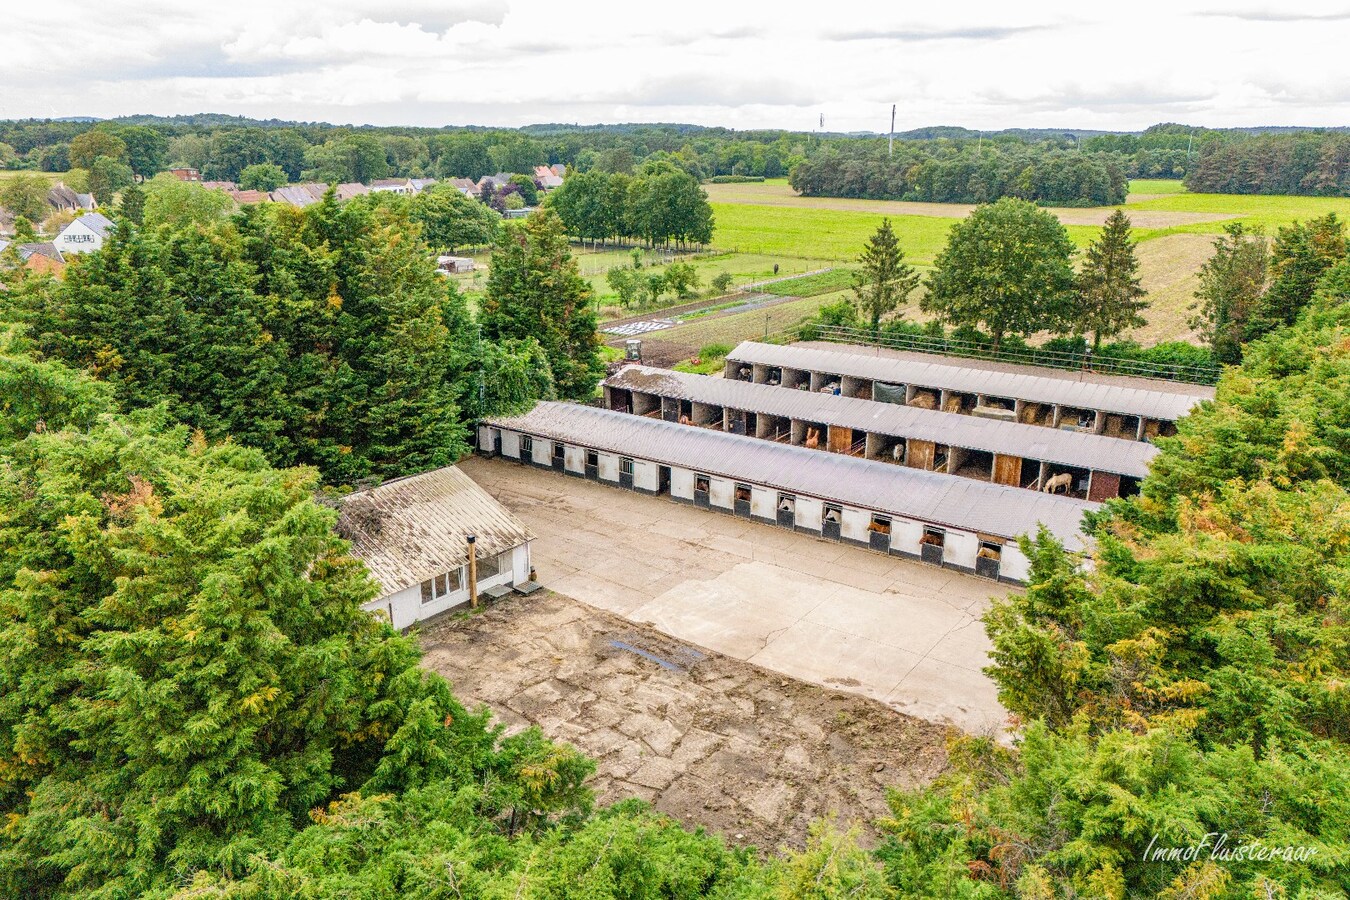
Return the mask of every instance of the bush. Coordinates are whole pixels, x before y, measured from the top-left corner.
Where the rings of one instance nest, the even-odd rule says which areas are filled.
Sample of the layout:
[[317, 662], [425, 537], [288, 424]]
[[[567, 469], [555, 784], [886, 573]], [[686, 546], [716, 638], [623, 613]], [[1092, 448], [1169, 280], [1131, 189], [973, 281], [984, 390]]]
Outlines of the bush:
[[719, 175], [709, 179], [710, 183], [718, 184], [735, 183], [753, 183], [764, 182], [765, 178], [761, 176], [729, 175]]
[[727, 294], [730, 291], [733, 280], [733, 275], [729, 272], [723, 271], [712, 277], [710, 283], [716, 295]]

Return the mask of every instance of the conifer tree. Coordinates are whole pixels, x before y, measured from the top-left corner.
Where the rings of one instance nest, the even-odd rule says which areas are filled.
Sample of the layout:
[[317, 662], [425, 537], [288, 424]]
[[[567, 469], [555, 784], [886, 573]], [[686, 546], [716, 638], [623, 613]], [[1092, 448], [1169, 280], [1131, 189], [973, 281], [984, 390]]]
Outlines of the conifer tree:
[[1195, 293], [1198, 311], [1191, 321], [1192, 327], [1197, 328], [1219, 362], [1233, 364], [1241, 361], [1243, 341], [1247, 338], [1252, 319], [1256, 315], [1267, 280], [1267, 242], [1260, 230], [1252, 231], [1239, 222], [1224, 226], [1224, 235], [1214, 239], [1214, 253], [1200, 270], [1200, 287]]
[[882, 318], [906, 303], [909, 296], [918, 286], [920, 279], [913, 267], [906, 263], [904, 255], [888, 218], [884, 218], [882, 223], [869, 239], [866, 247], [859, 258], [861, 268], [853, 275], [853, 291], [862, 316], [868, 320], [873, 331], [877, 330]]
[[535, 338], [547, 353], [558, 396], [581, 400], [593, 395], [602, 372], [595, 314], [590, 304], [591, 288], [579, 274], [558, 215], [547, 207], [531, 215], [523, 224], [504, 227], [494, 250], [494, 259], [479, 317], [484, 336], [492, 340]]
[[1142, 299], [1146, 294], [1137, 275], [1139, 265], [1131, 235], [1131, 222], [1123, 212], [1117, 208], [1107, 219], [1100, 235], [1087, 249], [1084, 261], [1078, 276], [1078, 310], [1074, 318], [1078, 327], [1093, 334], [1093, 348], [1099, 348], [1103, 337], [1113, 337], [1128, 328], [1146, 325], [1141, 313], [1148, 305]]

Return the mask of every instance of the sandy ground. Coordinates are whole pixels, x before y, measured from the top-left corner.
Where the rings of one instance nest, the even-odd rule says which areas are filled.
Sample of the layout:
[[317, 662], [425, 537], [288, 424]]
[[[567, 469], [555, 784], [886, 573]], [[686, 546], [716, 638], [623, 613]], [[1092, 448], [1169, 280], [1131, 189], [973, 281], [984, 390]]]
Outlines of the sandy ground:
[[537, 536], [531, 551], [539, 580], [549, 588], [637, 624], [648, 624], [678, 640], [827, 688], [841, 688], [885, 703], [896, 710], [975, 733], [999, 733], [1007, 720], [992, 683], [982, 672], [990, 645], [979, 620], [991, 597], [1009, 592], [1007, 585], [798, 533], [498, 459], [471, 458], [460, 467], [523, 520]]
[[424, 629], [425, 665], [449, 677], [458, 696], [469, 705], [488, 704], [510, 732], [536, 723], [550, 737], [572, 743], [598, 762], [592, 785], [603, 802], [639, 796], [689, 827], [703, 826], [723, 833], [729, 843], [767, 848], [803, 845], [810, 821], [831, 814], [863, 824], [869, 844], [877, 838], [869, 823], [886, 814], [885, 789], [892, 786], [914, 787], [930, 780], [946, 765], [945, 728], [901, 714], [876, 701], [803, 683], [689, 644], [550, 591], [525, 598], [514, 596], [473, 615], [446, 618]]

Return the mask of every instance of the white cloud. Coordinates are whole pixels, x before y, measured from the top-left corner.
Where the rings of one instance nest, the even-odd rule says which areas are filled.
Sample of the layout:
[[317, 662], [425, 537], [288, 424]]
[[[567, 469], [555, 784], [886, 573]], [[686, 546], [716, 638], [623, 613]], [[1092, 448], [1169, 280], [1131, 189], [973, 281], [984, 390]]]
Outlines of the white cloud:
[[883, 129], [893, 102], [900, 104], [899, 127], [959, 123], [973, 128], [1034, 127], [1138, 128], [1167, 119], [1213, 125], [1344, 124], [1350, 120], [1350, 57], [1342, 49], [1350, 35], [1350, 9], [1332, 2], [1219, 10], [1211, 3], [1147, 1], [1107, 11], [1062, 0], [1014, 5], [960, 0], [916, 10], [855, 0], [811, 5], [690, 1], [677, 6], [610, 1], [567, 5], [539, 0], [281, 0], [238, 0], [224, 5], [184, 4], [177, 0], [70, 0], [57, 17], [33, 3], [7, 10], [0, 40], [0, 117], [212, 112], [338, 122], [519, 125], [542, 121], [687, 121], [741, 128], [776, 127], [810, 130], [822, 113], [830, 130]]

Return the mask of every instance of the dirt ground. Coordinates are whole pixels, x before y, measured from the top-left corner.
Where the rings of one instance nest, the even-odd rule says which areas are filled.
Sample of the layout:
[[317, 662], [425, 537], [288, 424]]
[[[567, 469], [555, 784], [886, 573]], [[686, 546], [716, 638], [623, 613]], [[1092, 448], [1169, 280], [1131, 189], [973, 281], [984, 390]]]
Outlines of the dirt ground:
[[468, 705], [487, 704], [511, 732], [535, 724], [554, 739], [570, 742], [598, 762], [592, 786], [604, 803], [637, 796], [686, 825], [722, 832], [730, 844], [771, 848], [803, 845], [810, 821], [831, 814], [863, 825], [867, 843], [877, 840], [871, 821], [886, 814], [885, 790], [891, 786], [914, 787], [931, 781], [946, 765], [946, 727], [909, 717], [873, 700], [804, 683], [674, 639], [549, 590], [527, 597], [511, 597], [474, 615], [445, 618], [423, 629], [424, 664], [450, 679], [458, 696]]

